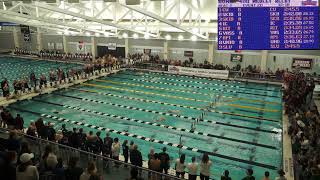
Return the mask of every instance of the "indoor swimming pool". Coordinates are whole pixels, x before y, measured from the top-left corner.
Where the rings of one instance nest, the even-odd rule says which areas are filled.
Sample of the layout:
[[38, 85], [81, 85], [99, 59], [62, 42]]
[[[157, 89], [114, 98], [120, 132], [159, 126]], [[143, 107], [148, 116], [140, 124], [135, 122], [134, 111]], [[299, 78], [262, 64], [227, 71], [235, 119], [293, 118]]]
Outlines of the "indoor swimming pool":
[[[174, 162], [182, 153], [186, 154], [187, 163], [191, 162], [191, 157], [196, 156], [199, 163], [203, 153], [208, 153], [213, 164], [211, 171], [213, 177], [219, 177], [226, 168], [230, 171], [230, 176], [236, 179], [244, 177], [247, 168], [252, 168], [257, 179], [261, 179], [265, 171], [269, 171], [273, 180], [277, 170], [282, 164], [282, 95], [280, 86], [232, 81], [173, 75], [162, 73], [126, 70], [118, 73], [77, 85], [70, 88], [39, 96], [32, 99], [18, 102], [9, 106], [10, 111], [14, 114], [19, 113], [25, 118], [25, 126], [41, 117], [46, 121], [54, 122], [56, 128], [60, 128], [62, 124], [66, 124], [70, 131], [72, 127], [82, 128], [87, 132], [91, 131], [95, 132], [102, 131], [103, 138], [108, 130], [112, 137], [118, 137], [121, 143], [125, 140], [134, 141], [142, 152], [144, 160], [147, 160], [147, 155], [151, 147], [159, 152], [163, 146], [167, 147], [172, 163], [170, 167], [174, 168]], [[39, 65], [39, 70], [33, 69], [39, 73], [48, 71], [52, 66], [51, 62], [46, 63], [35, 61], [35, 65], [22, 63], [16, 67], [29, 68]], [[1, 66], [7, 65], [1, 62]]]

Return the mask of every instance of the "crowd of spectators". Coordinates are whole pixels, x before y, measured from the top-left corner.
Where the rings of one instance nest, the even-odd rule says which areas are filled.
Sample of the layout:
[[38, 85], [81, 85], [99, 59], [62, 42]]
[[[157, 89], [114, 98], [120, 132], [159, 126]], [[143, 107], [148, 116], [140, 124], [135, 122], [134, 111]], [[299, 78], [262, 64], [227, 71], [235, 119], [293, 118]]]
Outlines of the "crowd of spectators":
[[[0, 154], [0, 171], [5, 166], [5, 173], [8, 180], [14, 180], [13, 176], [18, 180], [25, 180], [24, 178], [29, 177], [37, 180], [39, 176], [48, 174], [53, 175], [61, 180], [81, 180], [102, 179], [102, 172], [98, 173], [95, 162], [89, 161], [87, 169], [83, 169], [77, 166], [78, 159], [72, 157], [67, 160], [68, 164], [63, 164], [66, 160], [60, 158], [55, 155], [51, 146], [47, 146], [42, 156], [39, 161], [32, 160], [34, 156], [31, 152], [28, 144], [19, 138], [18, 133], [25, 133], [30, 138], [40, 138], [74, 148], [117, 160], [119, 160], [122, 153], [124, 163], [130, 163], [134, 166], [139, 167], [143, 167], [143, 156], [137, 145], [134, 141], [123, 140], [122, 144], [117, 137], [112, 138], [108, 132], [103, 139], [100, 131], [93, 133], [93, 131], [85, 132], [82, 128], [78, 129], [74, 128], [70, 131], [64, 123], [60, 129], [55, 129], [52, 122], [45, 123], [42, 118], [30, 123], [29, 127], [24, 129], [24, 120], [19, 114], [14, 118], [7, 109], [0, 108], [1, 112], [1, 126], [10, 129], [9, 137], [5, 144], [5, 146]], [[200, 180], [209, 180], [211, 167], [213, 163], [209, 158], [208, 154], [203, 154], [202, 158], [198, 164], [195, 157], [191, 157], [191, 163], [186, 163], [186, 154], [181, 154], [178, 159], [172, 161], [165, 146], [160, 153], [151, 148], [146, 160], [149, 169], [156, 172], [167, 174], [171, 164], [173, 163], [176, 174], [178, 178], [186, 178], [186, 172], [188, 172], [188, 180], [196, 180], [200, 171]], [[137, 176], [141, 173], [136, 169], [132, 167], [130, 180], [135, 180], [142, 179]], [[253, 169], [248, 169], [246, 173], [248, 175], [242, 180], [255, 180]], [[226, 169], [220, 180], [231, 180], [231, 173]], [[155, 173], [149, 173], [149, 178], [155, 180], [160, 180], [162, 175]], [[285, 180], [284, 174], [283, 170], [279, 170], [279, 176], [275, 180]], [[268, 180], [270, 173], [266, 171], [264, 180]], [[114, 163], [114, 166], [118, 168], [121, 163]]]
[[42, 58], [52, 59], [57, 60], [77, 60], [88, 61], [92, 61], [93, 59], [92, 54], [90, 53], [67, 53], [61, 52], [58, 50], [49, 50], [33, 51], [17, 48], [16, 49], [15, 47], [14, 54], [19, 55], [29, 55], [36, 56]]
[[292, 149], [294, 157], [295, 166], [296, 172], [296, 177], [300, 180], [316, 180], [320, 179], [320, 132], [320, 117], [317, 108], [314, 104], [312, 99], [313, 97], [313, 91], [315, 87], [315, 83], [313, 78], [309, 75], [299, 72], [292, 73], [286, 72], [284, 75], [284, 93], [285, 111], [288, 115], [289, 121], [289, 126], [288, 133], [292, 139]]
[[[68, 82], [72, 82], [74, 80], [79, 79], [83, 75], [88, 76], [86, 75], [92, 74], [96, 71], [101, 72], [102, 68], [111, 69], [121, 64], [121, 61], [114, 57], [110, 55], [105, 56], [97, 59], [88, 63], [83, 64], [83, 66], [78, 68], [69, 68], [67, 63], [65, 68], [59, 67], [56, 69], [50, 69], [50, 71], [42, 74], [38, 76], [32, 71], [28, 77], [22, 77], [21, 79], [17, 79], [12, 82], [12, 86], [14, 89], [14, 95], [19, 95], [23, 93], [27, 93], [32, 91], [32, 89], [36, 90], [40, 90], [49, 86], [56, 86], [58, 82], [60, 84]], [[9, 98], [10, 94], [10, 85], [8, 79], [4, 78], [1, 82], [1, 86], [3, 97]]]

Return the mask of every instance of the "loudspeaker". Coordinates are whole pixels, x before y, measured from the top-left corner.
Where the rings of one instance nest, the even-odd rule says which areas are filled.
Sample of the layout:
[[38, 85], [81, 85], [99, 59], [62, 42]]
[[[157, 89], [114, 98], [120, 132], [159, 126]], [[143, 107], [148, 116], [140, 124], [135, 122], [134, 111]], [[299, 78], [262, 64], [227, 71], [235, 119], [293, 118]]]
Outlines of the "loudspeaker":
[[276, 59], [276, 56], [273, 56], [273, 60], [275, 63]]
[[140, 4], [140, 0], [126, 0], [126, 5], [139, 5]]

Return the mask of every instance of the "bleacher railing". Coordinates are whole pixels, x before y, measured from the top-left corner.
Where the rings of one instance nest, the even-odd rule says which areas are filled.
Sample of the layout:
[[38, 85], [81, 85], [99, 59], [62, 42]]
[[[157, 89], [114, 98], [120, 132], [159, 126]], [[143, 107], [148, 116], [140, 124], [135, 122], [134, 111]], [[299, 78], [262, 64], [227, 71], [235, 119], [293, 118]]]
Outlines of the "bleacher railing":
[[[66, 165], [71, 157], [78, 157], [80, 161], [79, 166], [85, 170], [89, 161], [94, 160], [96, 164], [98, 171], [105, 179], [113, 179], [116, 177], [120, 177], [116, 179], [129, 179], [130, 175], [130, 169], [135, 168], [139, 171], [139, 175], [142, 179], [146, 179], [163, 180], [161, 179], [170, 180], [177, 180], [180, 179], [172, 175], [160, 173], [143, 167], [134, 166], [132, 164], [117, 160], [108, 157], [74, 148], [54, 142], [43, 139], [36, 137], [27, 135], [23, 133], [18, 133], [20, 140], [28, 142], [34, 155], [36, 161], [39, 161], [45, 150], [45, 147], [48, 145], [52, 146], [54, 152], [58, 158], [62, 158]], [[40, 174], [41, 179], [50, 180], [56, 177], [52, 174]], [[0, 128], [1, 137], [4, 137], [8, 135], [8, 129]]]

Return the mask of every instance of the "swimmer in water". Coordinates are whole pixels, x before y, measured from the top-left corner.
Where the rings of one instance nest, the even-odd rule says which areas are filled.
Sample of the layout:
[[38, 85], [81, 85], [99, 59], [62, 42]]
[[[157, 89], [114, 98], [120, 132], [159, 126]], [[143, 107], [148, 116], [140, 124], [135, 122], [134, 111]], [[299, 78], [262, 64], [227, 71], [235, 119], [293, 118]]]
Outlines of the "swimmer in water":
[[180, 114], [182, 112], [179, 110], [168, 110], [168, 113], [175, 114]]
[[157, 122], [161, 122], [167, 120], [163, 117], [161, 117], [157, 120], [155, 121]]

